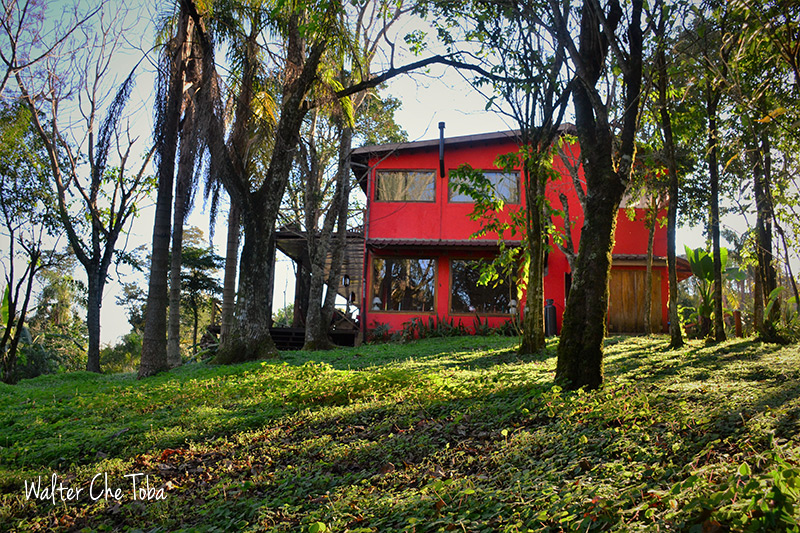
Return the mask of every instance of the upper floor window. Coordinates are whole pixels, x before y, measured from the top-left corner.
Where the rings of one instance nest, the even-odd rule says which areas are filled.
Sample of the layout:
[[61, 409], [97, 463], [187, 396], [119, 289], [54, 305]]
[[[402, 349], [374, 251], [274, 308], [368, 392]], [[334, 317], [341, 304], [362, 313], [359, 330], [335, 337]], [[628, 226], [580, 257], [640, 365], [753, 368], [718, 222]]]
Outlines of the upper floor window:
[[415, 171], [403, 170], [378, 170], [376, 174], [377, 180], [376, 201], [421, 202], [435, 202], [435, 172], [431, 170], [419, 170]]
[[[484, 171], [483, 174], [488, 181], [495, 194], [506, 203], [515, 204], [520, 203], [519, 173], [512, 172], [490, 171]], [[456, 190], [455, 185], [458, 179], [451, 175], [450, 179], [449, 198], [450, 202], [467, 203], [473, 202], [473, 198], [466, 194]]]

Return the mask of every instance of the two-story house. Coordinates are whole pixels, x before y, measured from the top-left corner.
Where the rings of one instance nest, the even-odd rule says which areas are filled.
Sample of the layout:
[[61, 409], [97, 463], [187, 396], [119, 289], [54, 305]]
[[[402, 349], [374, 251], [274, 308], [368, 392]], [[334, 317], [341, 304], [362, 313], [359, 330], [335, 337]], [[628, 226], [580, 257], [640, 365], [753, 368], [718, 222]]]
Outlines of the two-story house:
[[[385, 323], [394, 331], [414, 317], [437, 317], [472, 328], [476, 316], [496, 327], [523, 311], [509, 279], [490, 286], [479, 284], [479, 260], [497, 255], [499, 247], [496, 233], [472, 239], [481, 224], [468, 216], [473, 210], [472, 199], [456, 191], [452, 171], [465, 163], [483, 171], [505, 202], [505, 210], [519, 210], [525, 202], [521, 168], [507, 173], [495, 167], [497, 155], [518, 151], [516, 131], [483, 134], [359, 148], [352, 153], [352, 167], [367, 198], [367, 206], [364, 223], [364, 279], [360, 318], [363, 327], [372, 328]], [[648, 231], [645, 226], [642, 210], [634, 208], [635, 217], [632, 221], [621, 207], [617, 222], [610, 286], [608, 332], [644, 332], [644, 290]], [[668, 278], [666, 270], [666, 229], [658, 225], [655, 233], [652, 294], [651, 322], [666, 332], [668, 321]], [[559, 332], [571, 275], [566, 255], [553, 246], [548, 253], [544, 283], [544, 299], [552, 299], [555, 306]], [[552, 206], [561, 210], [560, 192], [567, 196], [575, 246], [579, 242], [583, 215], [573, 181], [562, 161], [556, 157], [554, 167], [562, 177], [548, 184], [546, 194]], [[684, 261], [679, 266], [682, 279], [690, 274], [689, 264]], [[552, 223], [563, 229], [564, 219], [555, 215]], [[578, 146], [566, 147], [575, 158], [578, 153]], [[505, 246], [519, 246], [519, 241], [508, 240]]]

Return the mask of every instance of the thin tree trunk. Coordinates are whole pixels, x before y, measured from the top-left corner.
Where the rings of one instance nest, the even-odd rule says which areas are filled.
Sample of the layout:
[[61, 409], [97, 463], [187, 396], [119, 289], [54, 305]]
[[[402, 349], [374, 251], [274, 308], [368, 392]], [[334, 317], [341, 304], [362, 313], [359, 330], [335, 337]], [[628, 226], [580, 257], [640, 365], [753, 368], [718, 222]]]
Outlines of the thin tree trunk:
[[[6, 353], [2, 353], [3, 361], [3, 370], [2, 381], [6, 383], [10, 384], [15, 382], [15, 370], [17, 359], [18, 348], [25, 322], [32, 292], [33, 282], [36, 271], [36, 266], [41, 255], [37, 250], [31, 258], [31, 270], [26, 284], [25, 297], [17, 321], [15, 332], [8, 346]], [[15, 310], [10, 307], [8, 311], [9, 313], [9, 323], [13, 323], [15, 316]], [[10, 333], [10, 327], [6, 332]]]
[[96, 271], [89, 271], [87, 277], [87, 319], [88, 339], [87, 362], [87, 371], [94, 372], [101, 372], [99, 357], [100, 333], [100, 313], [103, 285], [100, 279], [100, 273]]
[[[344, 255], [349, 194], [349, 169], [347, 162], [352, 142], [352, 129], [346, 126], [341, 129], [336, 181], [335, 200], [323, 223], [323, 227], [319, 235], [312, 235], [314, 228], [308, 228], [309, 223], [314, 217], [307, 216], [307, 226], [311, 246], [309, 248], [312, 264], [311, 279], [306, 324], [304, 350], [331, 349], [334, 345], [329, 336], [329, 330], [334, 308], [336, 294], [338, 290], [338, 280]], [[329, 253], [331, 258], [329, 274], [325, 276], [324, 267]], [[323, 286], [328, 286], [324, 303], [322, 298]], [[338, 234], [334, 237], [334, 228], [338, 221]]]
[[183, 223], [185, 216], [185, 208], [188, 184], [181, 175], [181, 169], [179, 164], [179, 175], [176, 181], [174, 212], [172, 231], [172, 244], [169, 280], [168, 331], [167, 354], [167, 364], [171, 369], [181, 365], [180, 340], [180, 319], [182, 243], [183, 235]]
[[191, 22], [186, 7], [182, 2], [178, 25], [178, 31], [170, 51], [168, 90], [167, 100], [160, 123], [156, 127], [161, 129], [157, 132], [158, 176], [159, 180], [152, 242], [151, 263], [141, 361], [138, 374], [139, 378], [150, 376], [167, 369], [167, 319], [166, 312], [168, 300], [167, 286], [172, 198], [179, 124], [184, 87], [184, 61]]
[[192, 348], [192, 355], [196, 355], [197, 351], [197, 340], [198, 328], [199, 316], [198, 318], [199, 313], [198, 304], [194, 302], [193, 307], [193, 325]]
[[301, 328], [305, 327], [308, 308], [308, 304], [310, 297], [310, 291], [311, 277], [309, 269], [304, 266], [301, 261], [297, 263], [295, 290], [295, 299], [293, 313], [292, 327]]
[[526, 220], [528, 240], [527, 244], [530, 257], [527, 282], [526, 305], [524, 309], [521, 343], [518, 349], [518, 354], [534, 354], [539, 352], [545, 347], [544, 315], [543, 304], [544, 300], [543, 287], [544, 265], [544, 234], [543, 213], [540, 199], [544, 197], [545, 179], [541, 170], [542, 161], [527, 162], [528, 167], [523, 170], [526, 180]]
[[223, 297], [221, 309], [220, 343], [223, 343], [233, 326], [236, 295], [236, 283], [241, 229], [240, 224], [240, 212], [236, 203], [232, 197], [228, 219], [228, 228], [223, 287]]
[[653, 197], [652, 202], [649, 208], [650, 213], [646, 213], [648, 229], [648, 243], [646, 265], [645, 292], [644, 331], [646, 335], [650, 335], [652, 331], [651, 309], [652, 305], [652, 268], [653, 256], [654, 238], [658, 208], [658, 199]]
[[562, 206], [564, 222], [565, 243], [563, 244], [559, 242], [556, 243], [557, 246], [565, 256], [567, 260], [570, 272], [574, 272], [575, 266], [575, 262], [577, 255], [575, 251], [574, 240], [572, 234], [572, 222], [570, 218], [570, 213], [568, 199], [566, 195], [562, 191], [559, 195], [560, 202]]
[[[669, 178], [668, 217], [667, 228], [667, 256], [669, 283], [669, 320], [670, 348], [675, 349], [681, 348], [684, 344], [677, 306], [677, 273], [676, 242], [677, 214], [679, 187], [673, 134], [670, 114], [667, 97], [668, 76], [666, 66], [665, 51], [663, 45], [659, 47], [657, 60], [658, 76], [658, 92], [660, 112], [660, 125], [664, 135], [664, 142], [667, 159], [667, 167]], [[663, 22], [660, 36], [664, 38]]]
[[344, 128], [343, 139], [340, 149], [339, 162], [339, 171], [343, 188], [342, 201], [339, 206], [338, 227], [338, 232], [333, 244], [333, 248], [331, 252], [331, 269], [328, 275], [326, 296], [322, 309], [323, 323], [331, 324], [335, 308], [335, 299], [338, 292], [339, 282], [342, 278], [341, 273], [347, 246], [347, 227], [350, 192], [350, 174], [349, 159], [352, 146], [353, 130], [349, 126]]
[[771, 341], [777, 340], [777, 332], [775, 326], [780, 315], [779, 301], [773, 305], [768, 316], [764, 316], [764, 310], [771, 294], [777, 286], [776, 274], [773, 257], [772, 246], [772, 207], [769, 194], [770, 178], [769, 141], [766, 133], [760, 132], [760, 145], [750, 151], [753, 164], [754, 184], [754, 196], [756, 207], [756, 246], [757, 268], [756, 275], [761, 293], [755, 308], [757, 330], [760, 336], [766, 340]]
[[775, 219], [774, 224], [782, 242], [788, 278], [792, 288], [795, 301], [795, 307], [799, 318], [800, 316], [800, 293], [792, 270], [790, 254], [789, 253], [785, 234], [782, 228]]
[[193, 178], [195, 156], [197, 149], [196, 121], [194, 119], [194, 105], [190, 99], [186, 106], [181, 133], [180, 151], [175, 189], [174, 212], [172, 231], [172, 248], [170, 272], [167, 357], [167, 364], [171, 369], [181, 365], [180, 338], [181, 277], [183, 226], [190, 197]]
[[710, 226], [712, 241], [714, 281], [713, 290], [714, 312], [714, 337], [717, 342], [725, 341], [726, 337], [724, 326], [722, 291], [723, 287], [720, 242], [719, 192], [718, 142], [717, 111], [720, 95], [717, 90], [713, 90], [707, 102], [707, 109], [709, 124], [708, 138], [709, 152], [708, 160], [710, 176], [710, 205], [711, 217]]

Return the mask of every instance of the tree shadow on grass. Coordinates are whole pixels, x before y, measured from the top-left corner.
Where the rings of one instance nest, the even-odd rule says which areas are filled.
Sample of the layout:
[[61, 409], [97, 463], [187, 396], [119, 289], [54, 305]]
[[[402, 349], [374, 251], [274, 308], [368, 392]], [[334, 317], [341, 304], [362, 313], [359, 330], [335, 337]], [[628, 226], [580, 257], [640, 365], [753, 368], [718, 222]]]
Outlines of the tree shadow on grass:
[[739, 339], [716, 345], [692, 343], [680, 350], [671, 350], [656, 340], [636, 347], [625, 346], [623, 354], [605, 359], [605, 374], [639, 382], [657, 382], [667, 379], [673, 379], [693, 369], [699, 369], [698, 379], [709, 378], [713, 373], [723, 371], [738, 372], [737, 366], [749, 367], [755, 377], [759, 371], [767, 375], [779, 372], [768, 364], [770, 359], [786, 347], [769, 344], [747, 339]]
[[319, 361], [324, 362], [339, 370], [364, 370], [372, 367], [392, 365], [406, 365], [420, 369], [460, 369], [467, 370], [484, 369], [503, 364], [521, 364], [533, 362], [542, 362], [553, 356], [556, 339], [550, 341], [546, 350], [539, 354], [521, 355], [517, 354], [518, 338], [497, 336], [466, 336], [462, 337], [421, 339], [405, 343], [391, 343], [372, 345], [368, 347], [344, 348], [329, 351], [309, 352], [286, 352], [283, 360], [290, 364], [301, 365], [309, 361]]

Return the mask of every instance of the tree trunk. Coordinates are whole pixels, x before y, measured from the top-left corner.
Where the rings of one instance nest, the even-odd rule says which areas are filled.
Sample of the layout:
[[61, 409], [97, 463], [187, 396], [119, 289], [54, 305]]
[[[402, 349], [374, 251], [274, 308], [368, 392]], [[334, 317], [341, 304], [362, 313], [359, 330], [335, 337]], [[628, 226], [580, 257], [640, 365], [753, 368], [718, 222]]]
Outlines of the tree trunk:
[[250, 217], [244, 216], [243, 221], [245, 238], [240, 260], [239, 287], [236, 309], [237, 319], [218, 352], [216, 361], [224, 364], [269, 358], [279, 355], [269, 332], [271, 318], [267, 310], [267, 301], [271, 298], [269, 282], [273, 265], [270, 261], [270, 243], [274, 236], [274, 217]]
[[[754, 194], [756, 206], [756, 236], [757, 276], [760, 281], [762, 309], [765, 309], [771, 294], [777, 286], [777, 276], [773, 261], [772, 242], [772, 206], [769, 192], [770, 182], [769, 147], [768, 134], [761, 132], [760, 147], [753, 151], [754, 173]], [[761, 314], [763, 319], [758, 333], [766, 340], [776, 340], [778, 335], [775, 327], [780, 315], [779, 301], [774, 303], [768, 316]]]
[[169, 256], [172, 197], [179, 124], [184, 86], [184, 65], [190, 21], [186, 8], [182, 2], [178, 25], [178, 32], [170, 49], [167, 101], [161, 114], [156, 136], [157, 153], [159, 157], [158, 168], [158, 187], [152, 245], [150, 274], [141, 360], [138, 374], [139, 378], [150, 376], [167, 369], [167, 319], [166, 312], [168, 300], [167, 285]]
[[193, 302], [193, 325], [192, 348], [192, 355], [196, 355], [197, 351], [197, 339], [199, 316], [199, 306], [197, 302]]
[[658, 209], [658, 199], [654, 198], [649, 208], [650, 212], [646, 214], [649, 233], [648, 234], [648, 243], [646, 265], [645, 290], [644, 330], [646, 335], [652, 334], [651, 312], [652, 302], [652, 268], [654, 240], [655, 229], [657, 221]]
[[[330, 349], [335, 346], [329, 337], [329, 330], [332, 319], [340, 274], [346, 245], [347, 214], [349, 201], [349, 169], [347, 162], [351, 149], [353, 131], [349, 126], [344, 126], [341, 131], [335, 195], [336, 199], [326, 217], [319, 236], [314, 236], [317, 245], [310, 249], [312, 268], [306, 324], [304, 350]], [[329, 274], [325, 277], [324, 268], [329, 252], [331, 259]], [[322, 297], [322, 286], [328, 286], [324, 303]], [[338, 234], [334, 237], [333, 232], [334, 226], [338, 221]], [[313, 238], [309, 233], [309, 239]]]
[[328, 335], [328, 331], [331, 321], [325, 322], [322, 310], [322, 295], [325, 278], [323, 267], [317, 264], [312, 265], [308, 312], [306, 317], [304, 350], [323, 350], [330, 349], [334, 346]]
[[[611, 257], [619, 200], [615, 202], [611, 196], [602, 199], [589, 194], [577, 261], [577, 274], [573, 278], [563, 319], [562, 331], [558, 349], [558, 359], [555, 380], [571, 389], [583, 387], [596, 388], [602, 384], [603, 378], [602, 362], [603, 354], [602, 348], [606, 330], [606, 318], [608, 303], [608, 280], [611, 264]], [[624, 189], [613, 194], [621, 198]], [[585, 172], [595, 172], [587, 165]]]
[[[2, 380], [4, 383], [11, 384], [15, 382], [15, 370], [17, 359], [18, 348], [26, 318], [32, 292], [33, 283], [41, 254], [38, 249], [30, 254], [30, 270], [26, 285], [25, 295], [22, 307], [19, 314], [14, 334], [7, 347], [3, 346], [4, 349], [0, 356], [2, 356], [3, 368]], [[15, 318], [15, 308], [9, 300], [9, 325], [12, 324]], [[8, 340], [8, 336], [11, 328], [10, 327], [5, 330], [3, 341], [4, 345]], [[10, 278], [8, 278], [9, 284], [7, 289], [11, 289]]]
[[[596, 87], [607, 61], [608, 45], [604, 31], [614, 33], [623, 15], [621, 7], [617, 1], [608, 2], [608, 15], [597, 13], [595, 4], [585, 3], [581, 12], [580, 49], [575, 59], [579, 64], [579, 80], [573, 91], [577, 133], [579, 138], [586, 182], [586, 196], [585, 217], [574, 274], [565, 312], [558, 350], [558, 358], [555, 380], [569, 389], [600, 387], [603, 380], [602, 360], [608, 302], [608, 283], [616, 222], [620, 202], [629, 182], [635, 156], [635, 136], [638, 122], [642, 74], [642, 40], [641, 21], [643, 0], [633, 0], [625, 38], [630, 48], [624, 58], [617, 55], [616, 60], [622, 63], [624, 86], [624, 111], [618, 149], [614, 154], [608, 111]], [[561, 40], [570, 38], [568, 28], [563, 23], [559, 29]]]
[[[665, 51], [663, 46], [659, 46], [657, 59], [658, 79], [658, 92], [660, 112], [660, 125], [664, 135], [664, 146], [666, 154], [669, 179], [669, 188], [667, 234], [667, 256], [669, 283], [669, 322], [670, 348], [675, 349], [681, 348], [684, 344], [677, 306], [677, 270], [676, 247], [677, 212], [679, 188], [675, 150], [671, 120], [667, 97], [667, 87], [669, 82], [667, 73]], [[663, 22], [660, 35], [664, 38]]]
[[710, 203], [711, 217], [710, 226], [712, 239], [714, 282], [713, 290], [714, 310], [714, 337], [717, 342], [725, 341], [726, 337], [724, 326], [722, 292], [723, 286], [720, 244], [719, 194], [718, 140], [717, 117], [717, 111], [720, 95], [718, 91], [714, 90], [707, 103], [707, 109], [709, 124], [708, 138], [709, 152], [708, 160], [710, 175]]
[[310, 297], [311, 275], [310, 270], [303, 266], [302, 261], [297, 263], [295, 290], [295, 299], [293, 311], [293, 316], [292, 327], [301, 328], [305, 327], [308, 309], [308, 304]]
[[167, 364], [171, 369], [181, 365], [180, 340], [181, 261], [183, 230], [183, 224], [185, 213], [185, 207], [188, 184], [182, 179], [180, 165], [179, 168], [179, 176], [176, 183], [174, 213], [172, 231], [172, 241], [171, 260], [169, 278], [168, 330], [167, 355]]
[[223, 298], [221, 310], [220, 343], [224, 343], [227, 336], [233, 327], [236, 296], [236, 283], [241, 229], [240, 224], [240, 210], [232, 197], [228, 219], [228, 228], [223, 287]]
[[791, 258], [788, 249], [786, 236], [781, 226], [776, 219], [775, 224], [776, 230], [780, 236], [784, 252], [784, 257], [788, 280], [791, 285], [795, 302], [795, 310], [800, 318], [800, 291], [798, 291], [798, 287], [791, 265]]
[[100, 273], [95, 269], [91, 269], [87, 274], [87, 319], [88, 339], [87, 362], [87, 371], [101, 373], [99, 352], [100, 346], [100, 308], [101, 310], [103, 284], [100, 278]]
[[167, 357], [167, 364], [171, 369], [181, 365], [180, 338], [181, 275], [183, 227], [187, 208], [190, 199], [197, 142], [196, 128], [193, 102], [189, 101], [186, 106], [181, 133], [180, 151], [175, 189], [174, 212], [172, 231], [172, 250], [170, 272]]
[[521, 343], [518, 349], [518, 354], [533, 354], [538, 353], [545, 347], [544, 314], [543, 306], [544, 300], [543, 287], [544, 265], [544, 231], [542, 202], [546, 177], [542, 175], [542, 160], [525, 164], [534, 166], [523, 169], [526, 179], [526, 206], [527, 244], [530, 257], [527, 282], [526, 305], [524, 309]]
[[335, 309], [335, 300], [338, 293], [339, 283], [342, 278], [342, 268], [347, 246], [347, 227], [350, 192], [350, 172], [349, 159], [352, 148], [353, 129], [347, 126], [343, 133], [343, 140], [340, 151], [339, 173], [343, 189], [342, 199], [339, 206], [338, 227], [338, 234], [334, 240], [331, 252], [331, 268], [328, 275], [326, 297], [322, 307], [322, 318], [324, 323], [331, 325]]

